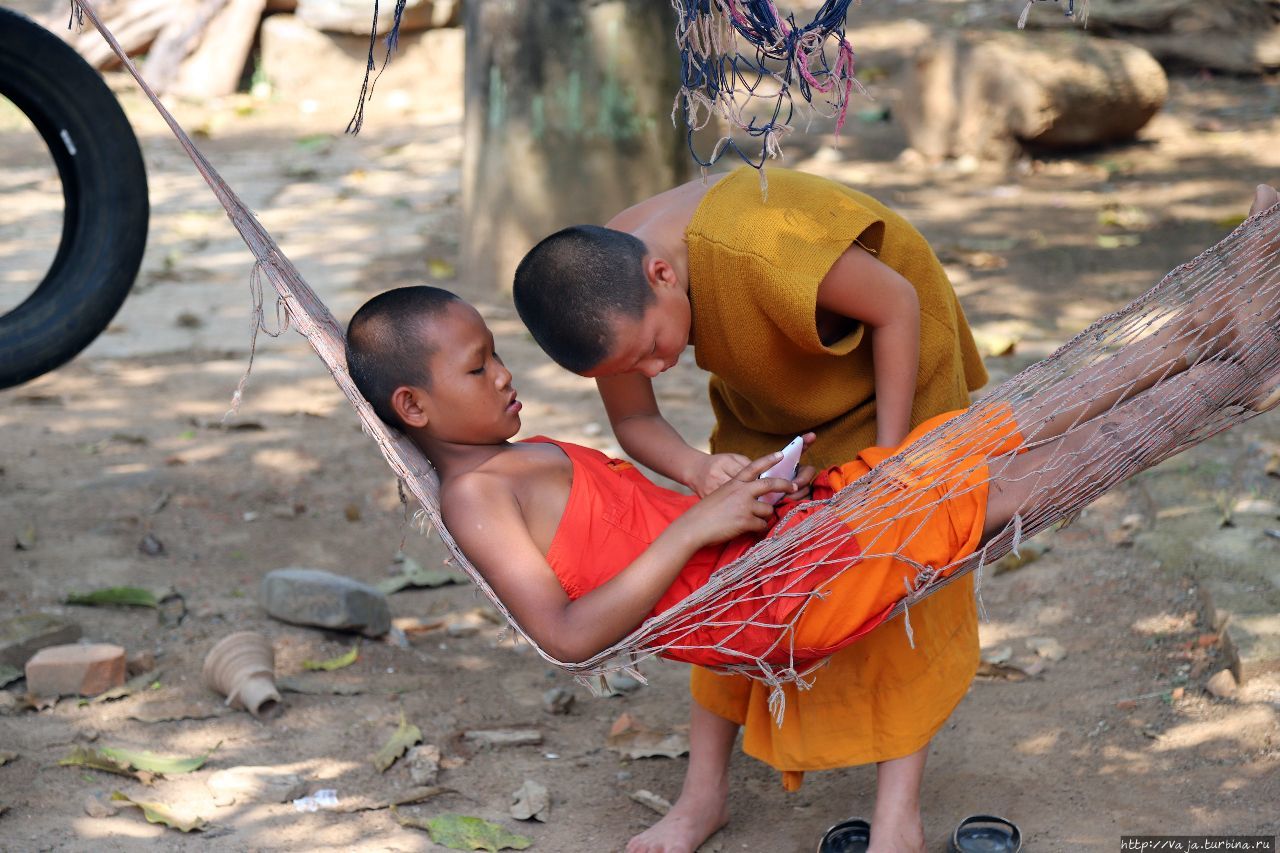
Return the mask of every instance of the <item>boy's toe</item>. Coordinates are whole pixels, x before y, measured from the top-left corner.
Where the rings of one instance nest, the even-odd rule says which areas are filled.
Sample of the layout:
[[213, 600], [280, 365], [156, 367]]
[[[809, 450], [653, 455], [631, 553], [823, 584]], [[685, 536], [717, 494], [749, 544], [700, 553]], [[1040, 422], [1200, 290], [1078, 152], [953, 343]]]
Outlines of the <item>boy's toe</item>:
[[1250, 209], [1250, 216], [1254, 215], [1268, 209], [1280, 201], [1280, 194], [1275, 187], [1265, 184], [1257, 185], [1252, 205]]

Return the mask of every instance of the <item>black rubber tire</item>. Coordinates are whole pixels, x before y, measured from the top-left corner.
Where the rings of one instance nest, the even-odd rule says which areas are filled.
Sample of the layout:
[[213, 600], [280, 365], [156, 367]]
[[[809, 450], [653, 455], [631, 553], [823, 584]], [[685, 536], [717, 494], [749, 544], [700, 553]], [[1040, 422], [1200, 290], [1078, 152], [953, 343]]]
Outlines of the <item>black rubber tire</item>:
[[25, 301], [0, 317], [0, 389], [20, 384], [58, 367], [80, 352], [107, 326], [123, 302], [140, 268], [148, 228], [149, 206], [145, 168], [137, 139], [119, 103], [99, 74], [70, 47], [38, 24], [12, 11], [0, 7], [0, 93], [16, 105], [38, 130], [57, 166], [64, 193], [64, 224], [56, 255], [42, 281]]

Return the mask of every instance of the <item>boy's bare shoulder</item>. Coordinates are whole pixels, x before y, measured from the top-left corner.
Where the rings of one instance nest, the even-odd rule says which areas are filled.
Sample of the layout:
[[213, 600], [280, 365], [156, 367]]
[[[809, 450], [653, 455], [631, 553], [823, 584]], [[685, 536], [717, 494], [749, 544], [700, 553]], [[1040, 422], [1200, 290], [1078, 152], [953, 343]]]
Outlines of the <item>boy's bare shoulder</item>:
[[606, 227], [624, 231], [630, 231], [666, 213], [678, 211], [683, 214], [690, 205], [696, 205], [710, 188], [722, 178], [723, 174], [709, 175], [706, 179], [698, 178], [672, 188], [649, 198], [619, 212], [606, 223]]
[[511, 475], [501, 465], [475, 469], [450, 478], [441, 488], [441, 509], [448, 515], [450, 510], [467, 510], [488, 505], [506, 495], [514, 495], [514, 486]]
[[491, 511], [500, 506], [514, 506], [518, 498], [529, 486], [530, 477], [535, 476], [556, 458], [546, 448], [521, 446], [508, 452], [497, 455], [475, 468], [450, 478], [441, 486], [441, 506], [447, 521], [449, 512]]

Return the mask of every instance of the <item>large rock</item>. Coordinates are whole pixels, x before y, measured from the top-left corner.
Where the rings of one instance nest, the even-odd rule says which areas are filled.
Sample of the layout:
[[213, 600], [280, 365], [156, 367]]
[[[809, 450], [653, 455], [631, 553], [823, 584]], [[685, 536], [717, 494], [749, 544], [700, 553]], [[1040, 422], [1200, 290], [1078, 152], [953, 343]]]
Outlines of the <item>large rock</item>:
[[[369, 0], [297, 0], [296, 14], [299, 19], [319, 30], [368, 36], [371, 28], [373, 7]], [[401, 21], [401, 32], [457, 25], [461, 12], [461, 0], [407, 0]], [[377, 20], [377, 31], [380, 35], [389, 33], [394, 19], [395, 2], [379, 4]]]
[[73, 643], [80, 639], [82, 633], [80, 625], [49, 614], [41, 613], [29, 613], [0, 622], [0, 664], [22, 668], [29, 658], [41, 649], [56, 645]]
[[273, 618], [296, 624], [343, 630], [357, 631], [367, 636], [381, 636], [390, 629], [390, 613], [386, 597], [374, 587], [346, 577], [320, 570], [300, 568], [286, 568], [270, 572], [263, 579], [260, 592], [260, 603]]
[[900, 103], [894, 105], [894, 114], [902, 121], [910, 146], [930, 161], [948, 157], [1008, 160], [1026, 146], [1061, 149], [1084, 147], [1129, 140], [1164, 106], [1169, 84], [1161, 66], [1147, 51], [1125, 42], [1095, 39], [1079, 33], [976, 33], [938, 38], [919, 50], [910, 68]]
[[[367, 20], [362, 36], [322, 32], [294, 15], [274, 15], [265, 19], [261, 28], [260, 50], [261, 66], [277, 93], [291, 98], [349, 98], [353, 108], [365, 70], [369, 45]], [[459, 28], [450, 27], [402, 34], [394, 57], [379, 74], [378, 92], [387, 93], [399, 89], [417, 89], [415, 99], [425, 99], [425, 106], [443, 112], [455, 110], [460, 103], [463, 69], [463, 33]], [[380, 40], [376, 55], [380, 69], [383, 57], [383, 46]], [[384, 96], [381, 109], [388, 109]]]
[[[1086, 31], [1096, 36], [1125, 39], [1146, 49], [1167, 66], [1194, 70], [1205, 69], [1233, 74], [1257, 74], [1280, 67], [1280, 33], [1274, 0], [1217, 0], [1208, 4], [1202, 0], [1113, 0], [1096, 4], [1088, 11]], [[1076, 26], [1075, 22], [1046, 8], [1043, 13], [1030, 15], [1029, 25], [1043, 27]]]

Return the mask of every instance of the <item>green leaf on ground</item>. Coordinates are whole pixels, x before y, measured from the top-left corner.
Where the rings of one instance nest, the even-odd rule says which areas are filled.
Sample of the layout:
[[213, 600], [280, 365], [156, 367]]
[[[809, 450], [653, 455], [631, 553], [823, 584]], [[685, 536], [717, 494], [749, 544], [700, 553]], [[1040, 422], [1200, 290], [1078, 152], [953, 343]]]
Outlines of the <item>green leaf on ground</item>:
[[207, 826], [207, 822], [198, 816], [186, 821], [177, 818], [164, 804], [135, 800], [116, 790], [111, 796], [112, 801], [125, 803], [140, 808], [147, 822], [155, 824], [161, 824], [187, 833], [195, 831], [201, 831]]
[[140, 587], [121, 586], [101, 589], [83, 593], [69, 593], [63, 603], [71, 605], [96, 606], [107, 606], [114, 605], [158, 608], [159, 600], [152, 591]]
[[1096, 236], [1096, 242], [1099, 248], [1108, 249], [1115, 249], [1138, 246], [1141, 242], [1141, 236], [1134, 234], [1121, 234], [1117, 235], [1105, 234], [1101, 234]]
[[999, 575], [1022, 568], [1034, 562], [1053, 549], [1050, 544], [1041, 540], [1033, 540], [1021, 543], [1017, 552], [1011, 551], [992, 564], [993, 575]]
[[28, 523], [16, 534], [14, 544], [15, 550], [34, 550], [37, 540], [37, 531], [34, 523]]
[[502, 826], [476, 817], [449, 814], [423, 819], [402, 815], [393, 807], [391, 812], [401, 826], [427, 830], [434, 843], [456, 850], [485, 850], [494, 853], [504, 849], [524, 850], [533, 844], [532, 839], [509, 832]]
[[218, 748], [219, 744], [202, 756], [186, 758], [159, 756], [147, 751], [134, 751], [125, 749], [106, 747], [99, 749], [78, 746], [58, 763], [62, 766], [80, 766], [135, 778], [149, 785], [156, 775], [172, 775], [189, 773], [200, 768]]
[[203, 766], [220, 746], [220, 742], [212, 749], [203, 755], [190, 758], [185, 758], [157, 755], [149, 751], [135, 751], [117, 748], [105, 747], [100, 750], [102, 754], [115, 761], [127, 764], [135, 769], [162, 775], [175, 775], [193, 772]]
[[5, 686], [25, 676], [22, 669], [6, 664], [0, 664], [0, 687]]
[[411, 558], [402, 555], [396, 560], [402, 567], [402, 574], [381, 581], [375, 585], [384, 594], [389, 595], [408, 587], [427, 588], [434, 588], [446, 585], [466, 583], [466, 578], [461, 573], [447, 569], [427, 569]]
[[384, 772], [401, 756], [412, 746], [422, 741], [422, 733], [417, 726], [409, 724], [402, 713], [400, 719], [399, 727], [387, 742], [372, 758], [373, 764], [380, 772]]
[[320, 133], [301, 136], [294, 141], [298, 148], [305, 152], [315, 152], [328, 149], [332, 145], [334, 138], [332, 134]]
[[440, 279], [452, 279], [456, 278], [456, 268], [453, 264], [446, 260], [438, 258], [431, 258], [427, 260], [427, 265], [429, 273], [433, 278]]
[[108, 755], [101, 751], [81, 746], [73, 747], [72, 752], [57, 762], [61, 766], [80, 766], [137, 779], [145, 784], [151, 784], [154, 777], [153, 773], [142, 771], [137, 771], [126, 761], [119, 760]]
[[315, 670], [332, 671], [352, 665], [359, 658], [359, 645], [351, 647], [349, 652], [333, 658], [321, 661], [309, 660], [304, 660], [302, 666], [304, 670]]

